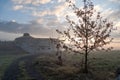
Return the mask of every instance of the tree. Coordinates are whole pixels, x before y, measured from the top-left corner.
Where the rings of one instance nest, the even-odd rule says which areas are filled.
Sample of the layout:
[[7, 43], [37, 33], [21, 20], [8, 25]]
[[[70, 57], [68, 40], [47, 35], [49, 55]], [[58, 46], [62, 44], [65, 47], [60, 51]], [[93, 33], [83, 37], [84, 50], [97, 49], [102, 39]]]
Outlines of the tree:
[[58, 64], [62, 66], [63, 65], [62, 54], [60, 48], [61, 48], [60, 44], [58, 44], [56, 45], [57, 53], [56, 53], [58, 60]]
[[[113, 39], [114, 38], [110, 38], [110, 35], [113, 27], [113, 23], [102, 17], [101, 16], [100, 12], [95, 12], [94, 6], [92, 2], [89, 0], [85, 0], [83, 1], [84, 5], [83, 8], [79, 8], [73, 3], [71, 2], [73, 1], [67, 0], [67, 1], [74, 12], [74, 13], [77, 18], [76, 20], [72, 20], [67, 14], [66, 19], [67, 20], [70, 26], [64, 31], [56, 30], [58, 34], [62, 35], [60, 36], [62, 37], [58, 39], [61, 41], [61, 47], [66, 49], [67, 50], [72, 51], [76, 53], [79, 53], [84, 55], [84, 72], [87, 73], [88, 73], [88, 54], [92, 52], [92, 51], [99, 50], [111, 50], [112, 48], [113, 47], [105, 48], [104, 47], [104, 46], [110, 43]], [[69, 45], [65, 43], [66, 41], [69, 42]]]

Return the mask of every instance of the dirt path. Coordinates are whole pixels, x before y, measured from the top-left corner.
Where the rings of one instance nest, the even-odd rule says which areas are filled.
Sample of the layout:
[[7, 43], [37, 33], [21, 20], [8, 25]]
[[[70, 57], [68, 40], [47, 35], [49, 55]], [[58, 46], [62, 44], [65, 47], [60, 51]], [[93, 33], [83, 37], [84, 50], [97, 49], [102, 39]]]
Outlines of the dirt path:
[[36, 55], [27, 55], [16, 60], [9, 66], [4, 75], [2, 79], [3, 80], [17, 80], [17, 76], [18, 76], [20, 72], [19, 69], [19, 64], [22, 60], [23, 61], [25, 62], [25, 66], [29, 76], [33, 78], [35, 79], [33, 80], [43, 80], [43, 79], [37, 71], [35, 70], [33, 64], [32, 66], [32, 61], [38, 56], [40, 55], [38, 54], [34, 54]]

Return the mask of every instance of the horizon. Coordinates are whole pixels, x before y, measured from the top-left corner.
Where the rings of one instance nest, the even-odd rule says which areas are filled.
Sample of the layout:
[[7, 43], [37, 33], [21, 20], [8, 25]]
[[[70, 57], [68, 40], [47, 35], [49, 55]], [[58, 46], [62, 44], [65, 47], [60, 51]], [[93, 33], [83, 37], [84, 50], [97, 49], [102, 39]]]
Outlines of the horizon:
[[[119, 46], [120, 42], [118, 41], [119, 42], [115, 41], [117, 42], [113, 41], [109, 44], [104, 46], [105, 48], [108, 47], [113, 47], [113, 51], [114, 50], [120, 50], [120, 44]], [[36, 38], [40, 39], [44, 39], [44, 38], [48, 39], [52, 37], [36, 37], [33, 35], [29, 34], [32, 38], [36, 39]], [[17, 37], [12, 40], [0, 40], [1, 42], [8, 41], [13, 41], [17, 38], [23, 37], [24, 34], [21, 35]], [[68, 42], [67, 44], [69, 44]], [[115, 46], [113, 46], [113, 45], [114, 45]]]

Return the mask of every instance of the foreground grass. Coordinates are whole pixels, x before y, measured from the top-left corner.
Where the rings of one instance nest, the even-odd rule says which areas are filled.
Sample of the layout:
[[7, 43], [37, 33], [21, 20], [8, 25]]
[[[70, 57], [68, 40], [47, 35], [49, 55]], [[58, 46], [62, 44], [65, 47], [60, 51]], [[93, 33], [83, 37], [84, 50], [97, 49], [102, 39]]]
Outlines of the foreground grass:
[[12, 62], [18, 58], [22, 57], [22, 56], [26, 55], [26, 53], [23, 53], [19, 54], [7, 54], [3, 55], [5, 54], [0, 54], [0, 80], [1, 80], [2, 77], [4, 73], [7, 68]]
[[116, 72], [117, 68], [120, 68], [120, 51], [113, 51], [109, 52], [102, 52], [94, 53], [90, 55], [89, 65], [91, 70], [92, 71], [94, 76], [96, 76], [95, 79], [98, 80], [114, 80], [114, 79], [116, 76]]
[[45, 55], [41, 56], [35, 60], [33, 64], [36, 68], [37, 72], [38, 70], [39, 72], [45, 79], [46, 80], [114, 80], [115, 78], [115, 72], [118, 67], [120, 67], [120, 51], [113, 51], [109, 52], [99, 52], [91, 53], [89, 56], [89, 73], [90, 74], [86, 75], [80, 72], [82, 72], [82, 55], [65, 54], [64, 55], [64, 65], [62, 66], [55, 64], [57, 63], [56, 59], [57, 60], [55, 56], [53, 55]]
[[17, 80], [35, 80], [35, 79], [30, 77], [28, 74], [27, 70], [25, 68], [25, 63], [26, 62], [22, 61], [19, 63], [19, 67], [20, 73], [17, 78]]
[[46, 80], [71, 80], [72, 78], [70, 77], [74, 77], [75, 79], [75, 73], [78, 72], [78, 69], [73, 66], [66, 64], [68, 65], [62, 65], [64, 66], [57, 65], [57, 63], [55, 59], [55, 56], [54, 58], [49, 56], [44, 56], [37, 58], [40, 60], [35, 61], [34, 65], [35, 65], [36, 68], [39, 72], [41, 76], [44, 76], [42, 77]]

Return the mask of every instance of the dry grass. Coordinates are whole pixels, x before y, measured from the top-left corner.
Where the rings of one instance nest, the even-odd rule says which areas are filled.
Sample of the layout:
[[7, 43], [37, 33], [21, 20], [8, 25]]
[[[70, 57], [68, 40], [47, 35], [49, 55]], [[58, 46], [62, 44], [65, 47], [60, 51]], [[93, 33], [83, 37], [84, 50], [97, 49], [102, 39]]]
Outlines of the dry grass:
[[63, 63], [65, 64], [63, 66], [57, 65], [57, 61], [56, 60], [54, 55], [54, 57], [46, 56], [41, 56], [43, 57], [39, 57], [38, 60], [37, 58], [34, 64], [36, 68], [45, 79], [46, 80], [71, 80], [77, 76], [75, 74], [79, 71], [78, 68], [75, 67], [71, 65]]
[[0, 55], [0, 80], [1, 80], [1, 79], [3, 76], [5, 71], [13, 61], [19, 58], [21, 58], [19, 57], [26, 55], [23, 53], [19, 54], [15, 54], [17, 55], [13, 54], [8, 54], [2, 55], [4, 54]]
[[57, 59], [56, 59], [55, 55], [51, 54], [52, 55], [44, 55], [37, 58], [34, 62], [34, 64], [36, 68], [45, 79], [46, 80], [114, 80], [115, 78], [115, 72], [118, 67], [120, 67], [120, 52], [118, 51], [113, 51], [111, 52], [97, 52], [96, 54], [96, 52], [89, 55], [89, 69], [90, 73], [86, 75], [82, 73], [81, 72], [81, 65], [82, 55], [66, 54], [64, 52], [63, 56], [64, 55], [63, 59], [64, 61], [64, 65], [62, 66], [57, 65], [56, 63]]

